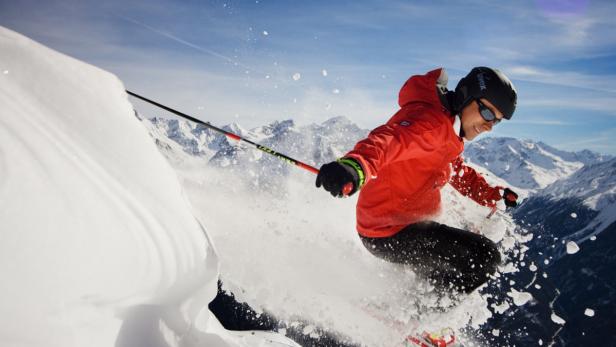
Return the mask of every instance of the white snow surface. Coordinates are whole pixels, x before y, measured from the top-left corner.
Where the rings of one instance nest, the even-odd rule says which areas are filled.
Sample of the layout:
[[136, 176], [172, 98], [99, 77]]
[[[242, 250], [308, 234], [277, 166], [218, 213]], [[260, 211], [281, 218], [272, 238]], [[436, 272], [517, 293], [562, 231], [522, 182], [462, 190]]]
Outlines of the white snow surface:
[[[219, 251], [221, 262], [221, 276], [226, 289], [231, 290], [239, 300], [247, 303], [258, 310], [268, 311], [289, 324], [300, 318], [351, 338], [367, 346], [388, 346], [400, 341], [418, 324], [425, 329], [460, 328], [471, 322], [476, 326], [486, 321], [491, 315], [485, 298], [476, 293], [462, 299], [462, 304], [446, 313], [439, 313], [433, 289], [418, 278], [407, 268], [377, 259], [365, 250], [355, 231], [355, 198], [335, 199], [325, 192], [314, 188], [314, 175], [296, 170], [285, 180], [280, 181], [281, 194], [251, 190], [242, 170], [224, 171], [204, 165], [206, 161], [188, 163], [186, 157], [183, 165], [177, 167], [198, 217], [209, 221], [210, 233]], [[450, 225], [488, 231], [486, 235], [498, 242], [505, 233], [513, 232], [513, 224], [503, 218], [484, 219], [490, 210], [477, 206], [457, 206], [457, 211], [439, 216], [438, 220]], [[426, 308], [427, 312], [418, 315], [418, 307]], [[449, 191], [445, 194], [448, 201], [454, 193]], [[449, 204], [462, 204], [467, 202], [457, 200]], [[467, 224], [461, 216], [471, 220]]]
[[2, 278], [0, 289], [0, 311], [5, 318], [0, 326], [0, 345], [7, 346], [262, 346], [289, 343], [285, 337], [269, 334], [245, 335], [226, 332], [206, 307], [215, 295], [218, 272], [218, 258], [204, 229], [191, 212], [175, 173], [156, 148], [147, 132], [136, 118], [120, 81], [111, 74], [53, 51], [7, 29], [0, 28], [0, 103], [0, 228], [2, 235], [0, 246], [0, 271]]

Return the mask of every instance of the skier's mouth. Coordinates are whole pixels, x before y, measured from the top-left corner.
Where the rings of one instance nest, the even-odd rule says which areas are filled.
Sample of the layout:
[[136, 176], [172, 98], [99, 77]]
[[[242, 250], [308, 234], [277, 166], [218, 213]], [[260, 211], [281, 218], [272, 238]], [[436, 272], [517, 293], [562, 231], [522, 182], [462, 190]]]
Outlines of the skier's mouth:
[[478, 135], [479, 134], [482, 132], [477, 128], [477, 127], [475, 124], [474, 129]]

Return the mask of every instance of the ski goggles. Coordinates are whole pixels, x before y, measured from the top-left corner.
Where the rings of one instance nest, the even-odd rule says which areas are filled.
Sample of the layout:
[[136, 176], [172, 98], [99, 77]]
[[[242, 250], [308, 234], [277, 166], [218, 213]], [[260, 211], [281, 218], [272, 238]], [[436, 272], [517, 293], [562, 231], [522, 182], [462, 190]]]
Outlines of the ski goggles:
[[479, 99], [475, 99], [479, 107], [479, 112], [482, 117], [485, 121], [491, 122], [495, 125], [497, 124], [502, 120], [497, 118], [495, 113], [482, 103]]

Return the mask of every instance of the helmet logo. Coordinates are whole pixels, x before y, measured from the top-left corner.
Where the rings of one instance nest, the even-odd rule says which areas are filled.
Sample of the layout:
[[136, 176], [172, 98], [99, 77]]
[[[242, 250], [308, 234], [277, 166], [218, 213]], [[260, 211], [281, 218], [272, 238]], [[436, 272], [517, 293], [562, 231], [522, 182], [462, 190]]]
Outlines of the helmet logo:
[[484, 75], [486, 75], [483, 73], [479, 73], [477, 76], [477, 77], [479, 84], [480, 90], [483, 91], [487, 90], [486, 83]]

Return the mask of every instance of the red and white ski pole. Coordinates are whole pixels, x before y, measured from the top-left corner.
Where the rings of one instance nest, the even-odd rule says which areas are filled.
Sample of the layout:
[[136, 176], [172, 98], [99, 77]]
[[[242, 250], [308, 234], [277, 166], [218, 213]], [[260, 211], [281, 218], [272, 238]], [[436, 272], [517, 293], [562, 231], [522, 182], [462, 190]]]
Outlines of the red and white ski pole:
[[[205, 126], [210, 129], [223, 134], [229, 139], [249, 144], [257, 149], [274, 156], [288, 163], [299, 167], [315, 174], [319, 173], [318, 169], [312, 166], [273, 150], [265, 146], [261, 145], [235, 134], [212, 125], [208, 122], [205, 122], [178, 111], [154, 101], [130, 91], [126, 90], [128, 94], [141, 100], [165, 110], [188, 120]], [[346, 196], [353, 190], [353, 183], [348, 183], [343, 188], [343, 195]]]

